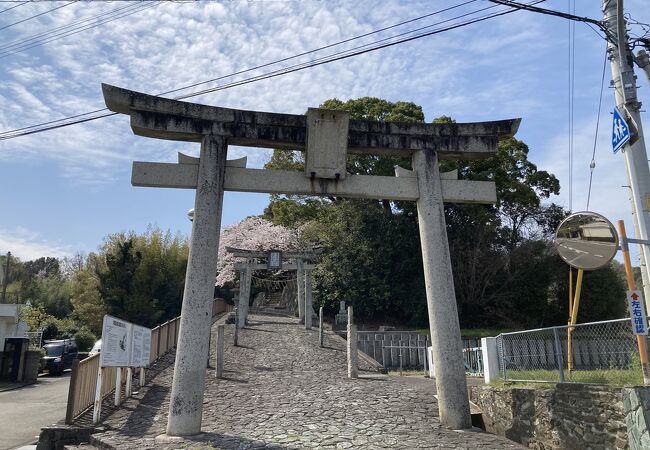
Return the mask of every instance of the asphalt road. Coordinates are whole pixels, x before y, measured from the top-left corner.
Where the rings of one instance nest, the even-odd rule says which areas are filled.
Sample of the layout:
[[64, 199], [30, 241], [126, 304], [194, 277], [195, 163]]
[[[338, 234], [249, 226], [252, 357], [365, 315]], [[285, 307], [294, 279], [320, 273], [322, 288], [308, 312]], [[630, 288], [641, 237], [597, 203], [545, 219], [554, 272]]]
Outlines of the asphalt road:
[[587, 268], [592, 268], [599, 267], [605, 264], [615, 245], [614, 243], [602, 242], [591, 242], [581, 241], [574, 239], [568, 239], [558, 238], [557, 242], [560, 248], [558, 250], [570, 263]]
[[35, 442], [40, 434], [41, 427], [55, 423], [65, 417], [70, 371], [66, 371], [59, 377], [44, 375], [39, 376], [37, 383], [13, 390], [0, 392], [0, 449], [11, 449]]

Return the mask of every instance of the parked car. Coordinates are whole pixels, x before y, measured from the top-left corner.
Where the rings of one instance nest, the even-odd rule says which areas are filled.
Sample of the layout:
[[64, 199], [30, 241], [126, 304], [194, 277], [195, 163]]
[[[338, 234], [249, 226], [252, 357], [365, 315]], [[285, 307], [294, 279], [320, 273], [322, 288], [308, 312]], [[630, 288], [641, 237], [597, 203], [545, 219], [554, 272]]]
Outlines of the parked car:
[[64, 370], [72, 368], [73, 361], [78, 355], [77, 347], [73, 339], [62, 339], [60, 340], [48, 340], [43, 347], [45, 354], [41, 359], [41, 370], [46, 371], [53, 375], [60, 375]]
[[88, 356], [92, 356], [101, 352], [101, 346], [102, 340], [100, 339], [96, 341], [89, 353]]

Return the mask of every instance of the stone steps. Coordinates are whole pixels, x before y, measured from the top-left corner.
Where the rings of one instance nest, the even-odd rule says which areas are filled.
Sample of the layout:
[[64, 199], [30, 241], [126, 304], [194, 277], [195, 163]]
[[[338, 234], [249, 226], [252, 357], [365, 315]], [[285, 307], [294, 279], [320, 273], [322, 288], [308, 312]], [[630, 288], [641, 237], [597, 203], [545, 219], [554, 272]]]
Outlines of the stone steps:
[[63, 446], [63, 450], [100, 450], [100, 448], [90, 444], [80, 444], [78, 445], [67, 445]]
[[290, 317], [292, 316], [291, 312], [283, 308], [260, 308], [256, 309], [252, 309], [249, 311], [249, 315], [253, 314], [280, 317]]

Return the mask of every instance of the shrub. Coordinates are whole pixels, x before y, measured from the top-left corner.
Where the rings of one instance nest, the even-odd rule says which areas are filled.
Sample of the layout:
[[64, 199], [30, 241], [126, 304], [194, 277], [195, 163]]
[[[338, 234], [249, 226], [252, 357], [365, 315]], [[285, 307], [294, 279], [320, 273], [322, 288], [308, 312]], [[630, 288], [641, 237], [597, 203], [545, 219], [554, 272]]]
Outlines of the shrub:
[[74, 339], [76, 343], [79, 352], [86, 352], [90, 350], [96, 340], [96, 337], [86, 326], [82, 326], [74, 335]]
[[46, 340], [57, 339], [59, 335], [59, 324], [57, 319], [53, 317], [48, 317], [42, 325], [43, 329], [42, 339], [44, 343]]

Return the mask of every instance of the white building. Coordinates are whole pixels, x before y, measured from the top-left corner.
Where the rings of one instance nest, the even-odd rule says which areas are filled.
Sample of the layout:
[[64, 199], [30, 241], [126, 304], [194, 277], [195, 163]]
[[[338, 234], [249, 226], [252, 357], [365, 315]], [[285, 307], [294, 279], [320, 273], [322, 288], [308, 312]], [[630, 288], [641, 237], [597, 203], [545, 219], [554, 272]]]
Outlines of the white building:
[[24, 336], [24, 333], [28, 328], [27, 324], [19, 321], [20, 307], [23, 305], [15, 304], [0, 304], [0, 353], [4, 350], [5, 337], [18, 336]]

